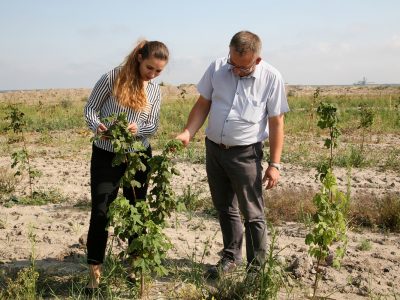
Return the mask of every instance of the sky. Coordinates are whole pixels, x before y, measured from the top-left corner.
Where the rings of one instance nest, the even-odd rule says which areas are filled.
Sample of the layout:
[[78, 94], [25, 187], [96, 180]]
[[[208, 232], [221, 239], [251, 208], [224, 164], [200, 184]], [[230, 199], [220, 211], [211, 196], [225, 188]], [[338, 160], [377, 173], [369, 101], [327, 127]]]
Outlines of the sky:
[[248, 1], [226, 0], [204, 0], [200, 1], [162, 0], [143, 1], [129, 0], [67, 0], [0, 0], [0, 90], [67, 88], [92, 88], [101, 75], [122, 63], [139, 39], [156, 40], [164, 42], [170, 50], [170, 62], [156, 81], [170, 84], [197, 83], [208, 66], [214, 59], [228, 55], [230, 38], [239, 30], [249, 30], [259, 35], [263, 43], [262, 58], [280, 71], [287, 84], [318, 85], [352, 84], [366, 77], [368, 81], [379, 84], [400, 83], [400, 0], [258, 0]]

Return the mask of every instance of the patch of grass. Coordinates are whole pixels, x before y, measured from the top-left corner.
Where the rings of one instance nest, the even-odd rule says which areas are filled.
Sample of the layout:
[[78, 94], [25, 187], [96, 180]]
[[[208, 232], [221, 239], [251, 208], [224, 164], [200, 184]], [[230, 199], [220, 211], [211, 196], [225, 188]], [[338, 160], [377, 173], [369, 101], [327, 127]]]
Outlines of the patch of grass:
[[201, 189], [197, 189], [192, 187], [191, 185], [187, 185], [184, 189], [182, 195], [178, 196], [179, 200], [179, 202], [183, 202], [185, 205], [186, 209], [188, 212], [203, 211], [212, 207], [212, 203], [211, 203], [209, 198], [203, 197], [201, 197], [202, 191]]
[[16, 196], [14, 195], [4, 199], [0, 203], [5, 206], [10, 207], [14, 205], [41, 205], [61, 203], [67, 201], [67, 199], [62, 193], [55, 189], [48, 190], [39, 190], [33, 192], [32, 197], [22, 196]]
[[[53, 104], [45, 104], [41, 103], [37, 104], [32, 104], [18, 103], [18, 108], [25, 114], [28, 131], [33, 131], [42, 132], [50, 130], [65, 130], [77, 128], [81, 128], [86, 127], [83, 116], [83, 110], [85, 103], [81, 102], [74, 102], [63, 100], [59, 103]], [[3, 131], [7, 125], [2, 113], [0, 116], [0, 131]], [[7, 110], [8, 105], [4, 104], [0, 104], [0, 111]]]
[[334, 163], [335, 166], [344, 167], [353, 167], [358, 168], [370, 166], [370, 162], [360, 148], [353, 146], [349, 146], [343, 154], [343, 152], [339, 153], [335, 156]]
[[361, 251], [368, 251], [372, 249], [372, 245], [370, 240], [363, 238], [360, 242], [356, 247], [356, 249], [360, 250]]
[[0, 299], [20, 299], [33, 300], [38, 299], [37, 290], [37, 283], [39, 276], [39, 274], [33, 266], [29, 266], [22, 269], [17, 273], [16, 277], [6, 277], [4, 289], [0, 293]]
[[189, 145], [186, 150], [183, 154], [183, 158], [194, 164], [205, 164], [206, 159], [205, 156], [205, 148], [204, 139], [200, 140], [202, 141], [192, 141]]
[[386, 159], [382, 167], [383, 171], [390, 170], [396, 171], [400, 172], [400, 149], [398, 148], [392, 148], [388, 151]]
[[[202, 245], [197, 245], [197, 239], [195, 239], [195, 244], [192, 249], [190, 244], [188, 247], [192, 252], [188, 255], [188, 259], [181, 259], [175, 262], [170, 266], [171, 272], [176, 277], [176, 281], [185, 283], [180, 289], [170, 291], [169, 296], [173, 299], [208, 299], [209, 289], [205, 276], [204, 261], [206, 257], [210, 255], [210, 249], [211, 249], [218, 231], [216, 231], [214, 235], [206, 240]], [[202, 247], [200, 255], [198, 252], [199, 247]]]
[[400, 195], [388, 195], [377, 203], [379, 216], [378, 221], [378, 225], [387, 230], [398, 232], [400, 231]]
[[394, 232], [400, 232], [400, 195], [395, 193], [390, 193], [379, 199], [377, 196], [368, 194], [359, 195], [354, 199], [353, 199], [350, 207], [349, 218], [352, 225], [372, 228], [375, 227]]
[[11, 193], [15, 191], [16, 184], [16, 180], [13, 174], [10, 169], [4, 167], [0, 167], [0, 195], [6, 194], [6, 195]]
[[91, 208], [91, 200], [89, 199], [83, 198], [85, 199], [80, 199], [72, 206], [75, 208], [87, 210], [90, 210]]
[[281, 289], [285, 289], [289, 297], [290, 291], [287, 283], [288, 274], [284, 271], [285, 267], [278, 261], [278, 253], [276, 249], [277, 232], [275, 231], [273, 226], [269, 226], [270, 230], [270, 241], [265, 264], [260, 269], [259, 273], [247, 274], [245, 269], [240, 267], [238, 270], [218, 280], [215, 289], [210, 289], [210, 299], [276, 299]]

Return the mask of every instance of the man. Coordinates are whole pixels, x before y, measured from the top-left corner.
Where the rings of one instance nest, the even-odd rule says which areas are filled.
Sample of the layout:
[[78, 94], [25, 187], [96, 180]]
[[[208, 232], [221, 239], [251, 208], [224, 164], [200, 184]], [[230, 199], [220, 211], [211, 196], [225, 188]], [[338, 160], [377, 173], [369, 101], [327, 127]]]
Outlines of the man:
[[[280, 175], [280, 159], [283, 146], [283, 114], [289, 111], [283, 80], [279, 72], [260, 58], [261, 40], [257, 35], [248, 31], [242, 31], [235, 34], [231, 39], [228, 58], [217, 59], [207, 69], [197, 86], [200, 96], [190, 112], [185, 130], [176, 137], [186, 146], [208, 117], [208, 126], [206, 130], [206, 170], [213, 203], [218, 213], [224, 247], [221, 260], [208, 271], [208, 276], [216, 279], [219, 275], [233, 271], [242, 259], [242, 251], [243, 229], [240, 212], [243, 216], [245, 229], [247, 261], [247, 272], [258, 271], [265, 261], [267, 238], [262, 184], [266, 182], [266, 188], [270, 189], [277, 185]], [[268, 136], [270, 147], [270, 161], [263, 177], [262, 171], [263, 142]]]

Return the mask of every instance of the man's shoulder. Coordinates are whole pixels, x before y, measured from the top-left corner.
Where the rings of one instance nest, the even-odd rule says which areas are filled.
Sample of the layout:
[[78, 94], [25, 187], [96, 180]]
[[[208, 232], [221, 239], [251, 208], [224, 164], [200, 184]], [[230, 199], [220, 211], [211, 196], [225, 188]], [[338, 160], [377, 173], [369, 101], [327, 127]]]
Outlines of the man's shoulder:
[[260, 67], [260, 72], [262, 76], [270, 78], [278, 79], [282, 79], [282, 76], [279, 70], [272, 65], [263, 60], [262, 60], [259, 65]]
[[227, 62], [227, 58], [225, 57], [221, 57], [216, 59], [209, 65], [212, 66], [216, 71], [219, 70], [225, 66], [226, 66]]

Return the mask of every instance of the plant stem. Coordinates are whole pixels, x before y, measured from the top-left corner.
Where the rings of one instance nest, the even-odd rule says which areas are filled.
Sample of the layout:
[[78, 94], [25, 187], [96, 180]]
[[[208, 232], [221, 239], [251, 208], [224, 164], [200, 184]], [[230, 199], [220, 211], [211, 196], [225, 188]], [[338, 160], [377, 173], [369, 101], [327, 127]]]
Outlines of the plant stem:
[[322, 257], [318, 257], [317, 262], [316, 271], [316, 275], [314, 285], [313, 294], [313, 298], [311, 299], [315, 299], [318, 286], [319, 278], [319, 274], [320, 276], [319, 271], [320, 273], [319, 269], [321, 258]]
[[143, 270], [141, 270], [141, 286], [140, 297], [143, 298], [144, 293], [144, 289], [145, 283]]
[[25, 137], [23, 131], [21, 131], [23, 143], [23, 148], [26, 154], [27, 163], [28, 167], [29, 187], [30, 187], [30, 197], [33, 202], [33, 185], [31, 171], [31, 167], [29, 155], [27, 149], [27, 147]]

